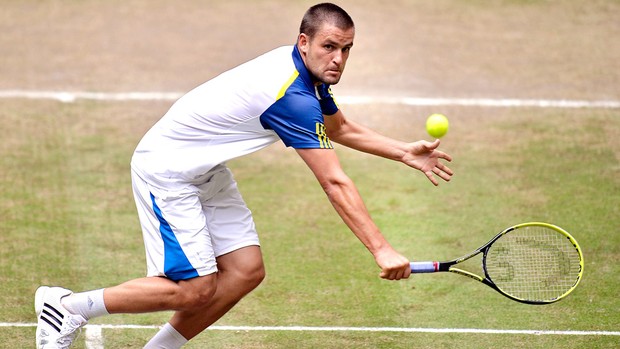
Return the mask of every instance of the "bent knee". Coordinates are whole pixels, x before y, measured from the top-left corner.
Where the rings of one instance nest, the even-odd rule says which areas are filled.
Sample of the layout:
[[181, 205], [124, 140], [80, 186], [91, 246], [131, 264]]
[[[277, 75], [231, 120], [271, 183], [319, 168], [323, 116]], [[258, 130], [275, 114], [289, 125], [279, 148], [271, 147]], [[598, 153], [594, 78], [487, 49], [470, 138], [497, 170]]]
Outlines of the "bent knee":
[[232, 282], [238, 286], [240, 290], [244, 290], [247, 292], [249, 292], [256, 288], [265, 278], [266, 274], [264, 266], [261, 262], [250, 266], [248, 265], [242, 266], [244, 267], [229, 269], [222, 272], [229, 274], [228, 277], [232, 278]]
[[215, 276], [207, 276], [179, 282], [179, 287], [177, 295], [178, 305], [179, 310], [194, 309], [203, 307], [209, 304], [213, 297], [217, 289], [217, 285]]
[[266, 273], [264, 265], [261, 260], [261, 262], [248, 267], [244, 271], [244, 273], [247, 277], [247, 283], [251, 285], [257, 286], [266, 278]]
[[263, 264], [261, 264], [261, 265], [253, 270], [252, 270], [249, 282], [250, 284], [254, 285], [254, 288], [258, 286], [264, 280], [266, 276], [266, 272]]

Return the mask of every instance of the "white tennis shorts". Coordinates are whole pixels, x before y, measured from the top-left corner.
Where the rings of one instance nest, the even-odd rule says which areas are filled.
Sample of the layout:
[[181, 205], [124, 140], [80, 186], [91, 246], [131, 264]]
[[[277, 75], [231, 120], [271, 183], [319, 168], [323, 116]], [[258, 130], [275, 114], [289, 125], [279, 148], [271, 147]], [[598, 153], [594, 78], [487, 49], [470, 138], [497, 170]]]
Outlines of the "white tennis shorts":
[[144, 181], [136, 172], [132, 170], [132, 185], [145, 245], [147, 265], [147, 276], [164, 276], [175, 281], [188, 279], [217, 272], [217, 257], [247, 246], [259, 245], [259, 241], [251, 213], [241, 196], [231, 172], [227, 167], [220, 165], [213, 169], [202, 184], [188, 186], [181, 190], [168, 190], [155, 187]]

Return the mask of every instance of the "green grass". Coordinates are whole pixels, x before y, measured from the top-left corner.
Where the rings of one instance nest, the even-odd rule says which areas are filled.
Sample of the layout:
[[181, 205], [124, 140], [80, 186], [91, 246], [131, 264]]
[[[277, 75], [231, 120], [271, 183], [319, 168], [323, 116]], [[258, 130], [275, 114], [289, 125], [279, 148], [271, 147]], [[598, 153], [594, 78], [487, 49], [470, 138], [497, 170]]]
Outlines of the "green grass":
[[[338, 147], [344, 168], [356, 182], [372, 214], [392, 244], [403, 253], [416, 259], [448, 259], [470, 251], [509, 225], [532, 220], [549, 221], [570, 230], [581, 243], [586, 260], [584, 281], [567, 299], [549, 306], [530, 306], [514, 303], [473, 281], [453, 275], [421, 275], [400, 283], [380, 280], [373, 259], [338, 218], [314, 178], [294, 152], [277, 144], [263, 151], [229, 163], [259, 227], [268, 276], [264, 283], [217, 324], [224, 325], [275, 326], [366, 326], [617, 331], [620, 320], [617, 310], [620, 211], [619, 149], [614, 136], [620, 129], [620, 113], [615, 110], [504, 109], [454, 108], [448, 112], [453, 126], [442, 147], [453, 155], [454, 180], [435, 188], [420, 174], [401, 165]], [[166, 103], [74, 103], [2, 101], [0, 117], [8, 127], [0, 128], [0, 179], [0, 279], [4, 296], [0, 298], [0, 321], [33, 323], [32, 296], [38, 284], [57, 284], [79, 290], [109, 286], [144, 274], [144, 260], [141, 236], [130, 189], [129, 162], [133, 148], [146, 129], [167, 109]], [[336, 332], [250, 332], [206, 331], [190, 343], [187, 348], [217, 347], [222, 348], [375, 348], [501, 347], [509, 340], [517, 348], [610, 348], [617, 344], [617, 337], [604, 337]], [[385, 107], [378, 129], [400, 139], [425, 137], [422, 128], [426, 108]], [[156, 330], [105, 330], [106, 348], [140, 347]], [[169, 313], [120, 315], [97, 319], [93, 323], [160, 325], [167, 320]], [[2, 327], [0, 339], [10, 347], [31, 347], [35, 328]], [[363, 107], [345, 107], [351, 116], [363, 115]]]

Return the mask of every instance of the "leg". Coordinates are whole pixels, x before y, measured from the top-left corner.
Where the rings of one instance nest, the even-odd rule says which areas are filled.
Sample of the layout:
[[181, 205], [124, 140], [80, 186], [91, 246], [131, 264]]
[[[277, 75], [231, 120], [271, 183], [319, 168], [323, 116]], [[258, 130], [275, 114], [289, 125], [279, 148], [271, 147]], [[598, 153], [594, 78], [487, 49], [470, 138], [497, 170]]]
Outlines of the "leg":
[[[219, 268], [218, 273], [175, 282], [162, 277], [149, 277], [132, 280], [104, 290], [104, 300], [107, 310], [110, 314], [119, 313], [141, 313], [168, 310], [177, 310], [169, 323], [184, 337], [189, 340], [201, 332], [220, 318], [226, 313], [241, 299], [260, 284], [264, 277], [264, 270], [260, 248], [256, 246], [248, 246], [221, 256], [217, 260]], [[75, 317], [80, 319], [75, 328], [66, 329], [58, 329], [60, 340], [67, 340], [72, 341], [75, 336], [73, 332], [87, 322], [80, 317]], [[59, 302], [62, 296], [71, 297], [71, 292], [63, 289], [64, 293], [57, 296], [58, 303], [55, 309], [62, 309]], [[37, 341], [38, 348], [42, 345], [40, 334], [38, 328]], [[36, 306], [38, 315], [42, 312], [43, 304]]]
[[[112, 287], [103, 290], [103, 301], [108, 313], [140, 313], [167, 310], [175, 310], [179, 312], [192, 311], [206, 307], [212, 300], [216, 290], [216, 273], [183, 281], [176, 282], [160, 277], [150, 277], [137, 279]], [[86, 324], [89, 316], [93, 314], [88, 303], [80, 304], [85, 297], [75, 295], [69, 290], [63, 288], [42, 286], [37, 291], [35, 295], [35, 310], [37, 317], [36, 344], [38, 348], [59, 347], [68, 348], [76, 337], [77, 330]], [[64, 303], [78, 305], [79, 309], [86, 310], [84, 316], [73, 312]]]
[[162, 277], [148, 277], [132, 280], [116, 286], [104, 289], [105, 306], [110, 314], [119, 313], [140, 313], [171, 310], [189, 310], [206, 303], [210, 300], [215, 292], [217, 278], [215, 274], [212, 274], [191, 279], [175, 282]]
[[[104, 292], [105, 306], [110, 314], [119, 313], [140, 313], [169, 310], [177, 310], [171, 323], [175, 328], [187, 338], [194, 337], [197, 333], [190, 336], [191, 330], [186, 333], [183, 329], [184, 317], [197, 317], [206, 319], [196, 322], [189, 322], [198, 328], [202, 327], [198, 333], [213, 323], [227, 312], [243, 297], [259, 285], [265, 275], [260, 248], [256, 246], [248, 246], [217, 258], [219, 273], [176, 282], [162, 277], [148, 277], [132, 280], [113, 287], [106, 288]], [[206, 324], [203, 328], [202, 322]]]
[[[217, 287], [215, 293], [209, 302], [203, 307], [193, 309], [189, 311], [182, 310], [175, 313], [169, 323], [187, 339], [192, 338], [212, 324], [225, 314], [241, 299], [260, 284], [265, 274], [258, 237], [251, 214], [240, 194], [231, 173], [228, 169], [223, 168], [208, 184], [196, 186], [199, 191], [216, 259], [217, 269]], [[215, 193], [211, 190], [216, 185], [220, 190]]]
[[240, 300], [259, 285], [265, 275], [261, 252], [259, 246], [249, 246], [221, 256], [217, 259], [219, 271], [217, 275], [217, 288], [212, 298], [204, 306], [188, 310], [180, 310], [175, 313], [170, 321], [172, 326], [187, 339], [191, 339], [223, 316]]

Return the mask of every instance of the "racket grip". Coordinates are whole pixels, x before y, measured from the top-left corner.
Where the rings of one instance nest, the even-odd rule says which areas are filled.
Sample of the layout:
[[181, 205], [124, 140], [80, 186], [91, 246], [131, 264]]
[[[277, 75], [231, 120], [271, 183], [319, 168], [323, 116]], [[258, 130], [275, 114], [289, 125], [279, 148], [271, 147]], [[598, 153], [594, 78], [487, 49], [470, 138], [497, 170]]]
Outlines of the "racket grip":
[[425, 261], [421, 262], [411, 262], [410, 265], [412, 274], [413, 273], [430, 273], [437, 272], [439, 268], [439, 263], [434, 261]]

